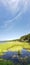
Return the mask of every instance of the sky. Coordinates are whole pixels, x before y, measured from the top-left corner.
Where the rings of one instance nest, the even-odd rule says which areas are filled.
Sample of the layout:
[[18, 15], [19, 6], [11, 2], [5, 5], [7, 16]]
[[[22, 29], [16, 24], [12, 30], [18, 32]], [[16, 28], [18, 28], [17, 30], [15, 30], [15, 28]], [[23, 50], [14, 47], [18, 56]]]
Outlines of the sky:
[[19, 38], [23, 35], [28, 34], [30, 33], [30, 0], [0, 0], [0, 41], [7, 40], [15, 39]]

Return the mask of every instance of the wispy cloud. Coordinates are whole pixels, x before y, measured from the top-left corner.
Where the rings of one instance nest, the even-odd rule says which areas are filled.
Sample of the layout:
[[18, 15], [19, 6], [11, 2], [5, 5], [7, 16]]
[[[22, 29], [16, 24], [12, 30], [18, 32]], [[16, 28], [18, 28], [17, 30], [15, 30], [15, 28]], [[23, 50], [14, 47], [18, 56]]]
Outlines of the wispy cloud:
[[8, 21], [8, 18], [5, 22], [4, 20], [5, 24], [4, 26], [7, 27], [8, 23], [12, 22], [11, 23], [15, 20], [13, 19], [15, 19], [22, 15], [24, 13], [29, 9], [30, 4], [30, 0], [0, 0], [0, 7], [3, 6], [4, 6], [5, 10], [6, 8], [6, 13], [7, 11], [12, 14], [10, 16], [8, 15], [6, 16], [12, 17], [10, 21], [10, 18]]
[[9, 9], [9, 13], [11, 10], [11, 14], [13, 14], [13, 15], [17, 13], [17, 12], [26, 11], [27, 10], [29, 5], [30, 5], [30, 0], [0, 0], [1, 5], [5, 5], [4, 6], [8, 11]]

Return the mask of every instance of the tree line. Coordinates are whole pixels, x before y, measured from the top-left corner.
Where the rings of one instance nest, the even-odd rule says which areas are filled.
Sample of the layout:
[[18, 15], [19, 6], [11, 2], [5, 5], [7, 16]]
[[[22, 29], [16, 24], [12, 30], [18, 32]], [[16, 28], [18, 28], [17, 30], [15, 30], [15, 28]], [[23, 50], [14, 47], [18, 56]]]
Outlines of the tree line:
[[20, 37], [19, 41], [24, 42], [22, 41], [30, 42], [30, 34], [26, 34], [28, 35], [23, 35], [25, 36]]

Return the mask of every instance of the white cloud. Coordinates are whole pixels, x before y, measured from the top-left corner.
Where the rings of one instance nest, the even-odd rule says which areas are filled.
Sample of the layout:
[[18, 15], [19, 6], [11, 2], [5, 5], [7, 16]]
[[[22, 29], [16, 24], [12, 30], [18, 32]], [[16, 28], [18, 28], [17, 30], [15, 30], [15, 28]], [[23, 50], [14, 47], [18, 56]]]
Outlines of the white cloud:
[[13, 20], [20, 16], [21, 15], [29, 9], [30, 5], [30, 0], [0, 0], [0, 5], [3, 6], [5, 7], [3, 8], [7, 8], [5, 9], [9, 11], [9, 14], [11, 11], [11, 16], [14, 17], [14, 18], [5, 22], [5, 27], [7, 27], [8, 23], [13, 22]]
[[27, 10], [28, 7], [30, 3], [30, 0], [0, 0], [0, 3], [4, 5], [7, 9], [11, 11], [12, 15], [13, 13], [17, 13], [19, 11], [23, 10]]
[[11, 11], [11, 16], [15, 16], [20, 13], [22, 13], [26, 11], [28, 10], [26, 9], [28, 9], [30, 4], [30, 0], [0, 0], [0, 2], [10, 13]]

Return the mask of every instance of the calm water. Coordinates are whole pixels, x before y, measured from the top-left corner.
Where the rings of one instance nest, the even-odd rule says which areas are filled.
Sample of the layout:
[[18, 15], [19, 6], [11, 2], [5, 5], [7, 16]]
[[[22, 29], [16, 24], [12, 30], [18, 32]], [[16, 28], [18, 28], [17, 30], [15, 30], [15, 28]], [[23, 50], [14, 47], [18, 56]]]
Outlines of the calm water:
[[[18, 52], [7, 52], [2, 54], [4, 55], [0, 57], [3, 57], [1, 58], [9, 59], [11, 57], [19, 55], [18, 54]], [[30, 56], [30, 52], [29, 52], [24, 49], [23, 49], [21, 53], [20, 54], [21, 58], [22, 57]]]
[[[2, 58], [6, 60], [10, 60], [14, 62], [14, 65], [16, 63], [20, 63], [21, 65], [24, 64], [24, 60], [23, 63], [21, 59], [20, 62], [18, 58], [17, 55], [18, 57], [18, 52], [5, 52], [7, 53], [3, 53], [2, 57], [1, 55], [0, 58]], [[28, 56], [28, 59], [27, 64], [24, 65], [30, 64], [30, 52], [28, 52], [24, 49], [23, 49], [20, 55], [21, 58], [23, 58], [27, 56]]]

